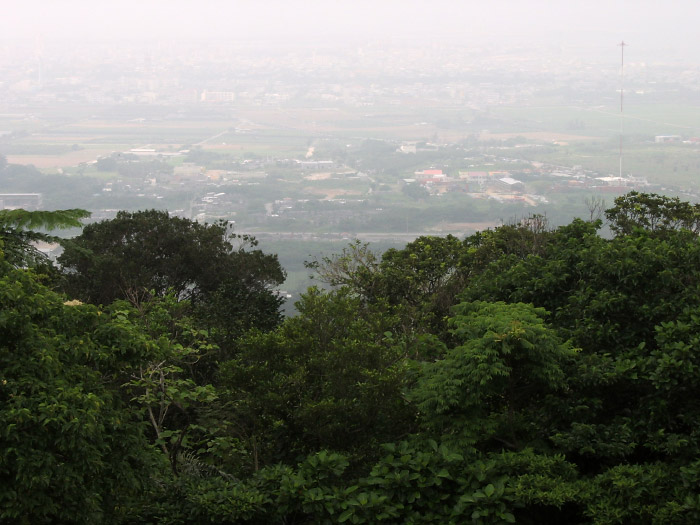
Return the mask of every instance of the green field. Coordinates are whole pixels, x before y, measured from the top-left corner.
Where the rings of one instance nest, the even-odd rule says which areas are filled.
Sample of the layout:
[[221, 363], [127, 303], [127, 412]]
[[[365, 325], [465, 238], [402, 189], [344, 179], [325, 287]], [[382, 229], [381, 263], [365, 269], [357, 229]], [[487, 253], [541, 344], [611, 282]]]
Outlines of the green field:
[[[697, 187], [700, 182], [700, 148], [691, 145], [673, 144], [636, 143], [625, 140], [623, 147], [623, 174], [647, 178], [650, 183], [690, 188]], [[618, 175], [619, 171], [619, 142], [614, 139], [591, 144], [573, 143], [544, 150], [533, 150], [520, 152], [524, 158], [557, 165], [570, 166], [579, 165], [587, 169], [594, 170], [602, 174]]]
[[[621, 123], [619, 106], [578, 107], [574, 106], [525, 106], [523, 107], [496, 107], [488, 113], [501, 121], [492, 123], [497, 127], [491, 131], [514, 133], [521, 132], [543, 131], [569, 133], [600, 138], [619, 137]], [[700, 134], [700, 107], [695, 106], [659, 105], [628, 103], [624, 109], [624, 134], [632, 136], [644, 136], [652, 140], [655, 135], [673, 135], [694, 136]]]

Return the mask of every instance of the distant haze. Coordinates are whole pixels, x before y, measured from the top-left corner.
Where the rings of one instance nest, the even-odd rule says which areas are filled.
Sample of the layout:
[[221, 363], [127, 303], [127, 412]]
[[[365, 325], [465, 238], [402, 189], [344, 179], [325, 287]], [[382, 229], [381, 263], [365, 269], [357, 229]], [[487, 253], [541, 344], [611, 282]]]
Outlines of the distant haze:
[[650, 59], [662, 58], [668, 61], [695, 58], [698, 43], [696, 1], [667, 2], [643, 0], [631, 1], [572, 0], [566, 1], [521, 0], [457, 1], [364, 0], [346, 1], [289, 0], [285, 1], [147, 0], [102, 1], [98, 0], [26, 1], [8, 0], [0, 21], [0, 40], [37, 39], [48, 41], [55, 39], [165, 40], [218, 39], [261, 41], [287, 46], [305, 42], [325, 43], [333, 45], [368, 40], [410, 40], [431, 43], [450, 41], [471, 46], [494, 42], [516, 46], [526, 42], [569, 48], [578, 53], [597, 57], [610, 52], [610, 46], [623, 38], [631, 44], [630, 53]]

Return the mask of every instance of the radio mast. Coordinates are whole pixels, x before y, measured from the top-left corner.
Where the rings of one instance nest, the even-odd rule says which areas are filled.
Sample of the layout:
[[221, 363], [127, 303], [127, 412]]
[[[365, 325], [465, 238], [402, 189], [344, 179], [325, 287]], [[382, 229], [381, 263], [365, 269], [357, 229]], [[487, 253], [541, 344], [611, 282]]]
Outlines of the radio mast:
[[624, 88], [624, 48], [627, 44], [622, 40], [618, 45], [621, 49], [621, 57], [620, 80], [620, 126], [619, 149], [619, 177], [622, 178], [623, 174], [623, 144], [624, 122], [623, 104]]

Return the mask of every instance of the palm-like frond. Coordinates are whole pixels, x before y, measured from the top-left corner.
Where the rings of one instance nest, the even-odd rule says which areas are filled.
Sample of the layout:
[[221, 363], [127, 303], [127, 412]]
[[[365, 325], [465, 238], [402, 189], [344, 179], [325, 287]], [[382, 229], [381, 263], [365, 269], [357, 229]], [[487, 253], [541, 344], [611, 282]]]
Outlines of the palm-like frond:
[[38, 241], [57, 242], [58, 238], [43, 232], [35, 230], [39, 229], [48, 231], [82, 226], [81, 220], [90, 216], [90, 212], [80, 209], [74, 209], [50, 211], [29, 211], [22, 209], [14, 210], [0, 210], [0, 252], [4, 255], [4, 259], [15, 267], [32, 267], [46, 260], [46, 256], [32, 244]]
[[82, 209], [75, 209], [48, 211], [29, 211], [22, 209], [16, 209], [14, 210], [0, 210], [0, 230], [4, 231], [9, 229], [18, 230], [30, 230], [43, 229], [47, 230], [64, 229], [82, 226], [81, 220], [90, 216], [90, 212]]

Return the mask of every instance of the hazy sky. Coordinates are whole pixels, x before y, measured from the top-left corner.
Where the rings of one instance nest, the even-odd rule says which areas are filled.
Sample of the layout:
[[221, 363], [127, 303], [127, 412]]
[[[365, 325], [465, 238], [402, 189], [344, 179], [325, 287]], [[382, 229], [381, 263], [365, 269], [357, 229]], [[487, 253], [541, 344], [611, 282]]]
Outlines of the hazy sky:
[[49, 40], [56, 37], [126, 39], [154, 38], [159, 39], [212, 38], [286, 40], [318, 39], [334, 42], [349, 39], [414, 38], [428, 43], [434, 40], [458, 39], [468, 43], [491, 39], [544, 41], [557, 45], [589, 45], [594, 49], [608, 46], [611, 39], [625, 39], [639, 50], [658, 49], [692, 58], [697, 51], [698, 0], [663, 1], [641, 0], [478, 0], [435, 0], [427, 1], [405, 0], [255, 0], [139, 0], [2, 0], [6, 8], [0, 17], [0, 38], [43, 38]]

